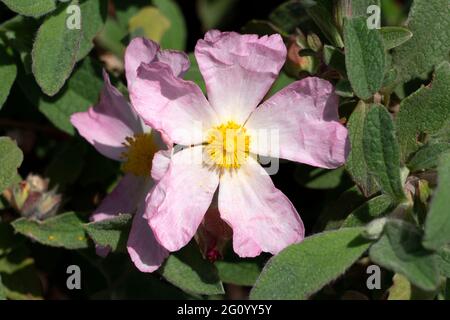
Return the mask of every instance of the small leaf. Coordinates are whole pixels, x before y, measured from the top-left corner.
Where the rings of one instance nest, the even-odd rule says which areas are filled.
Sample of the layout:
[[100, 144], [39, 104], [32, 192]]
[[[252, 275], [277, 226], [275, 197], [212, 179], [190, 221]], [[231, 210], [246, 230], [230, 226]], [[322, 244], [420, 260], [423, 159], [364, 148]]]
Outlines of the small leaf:
[[368, 99], [381, 88], [383, 81], [386, 61], [384, 44], [380, 34], [376, 30], [369, 30], [366, 22], [366, 18], [360, 17], [359, 18], [345, 19], [344, 26], [344, 36], [346, 53], [345, 57], [348, 76], [356, 95], [362, 99]]
[[1, 0], [9, 9], [22, 15], [27, 16], [35, 17], [36, 18], [46, 14], [56, 9], [56, 5], [55, 0]]
[[450, 278], [450, 248], [448, 246], [441, 248], [438, 252], [438, 264], [441, 275], [447, 277], [445, 278]]
[[427, 291], [431, 291], [436, 289], [439, 283], [439, 271], [437, 265], [437, 261], [436, 254], [424, 248], [421, 243], [422, 234], [416, 227], [400, 220], [391, 220], [386, 223], [383, 234], [377, 243], [372, 246], [370, 250], [370, 257], [376, 263], [388, 269], [406, 276], [410, 282], [422, 289]]
[[83, 222], [78, 215], [72, 212], [68, 212], [46, 220], [44, 221], [30, 220], [23, 218], [15, 220], [12, 224], [16, 231], [44, 245], [55, 247], [62, 247], [68, 249], [78, 249], [87, 248], [89, 244], [83, 226]]
[[303, 21], [307, 19], [306, 12], [304, 6], [301, 1], [295, 0], [290, 0], [292, 1], [287, 1], [278, 6], [269, 16], [270, 21], [283, 30], [289, 33], [293, 31]]
[[393, 123], [390, 115], [386, 109], [380, 105], [373, 105], [367, 115], [363, 135], [363, 145], [365, 154], [365, 158], [369, 172], [375, 179], [383, 192], [391, 197], [398, 202], [402, 202], [405, 198], [402, 181], [400, 173], [400, 156], [399, 147], [397, 142]]
[[197, 9], [198, 15], [202, 23], [203, 30], [208, 30], [220, 27], [223, 23], [225, 21], [229, 20], [230, 16], [238, 3], [239, 0], [199, 0], [197, 3]]
[[272, 86], [267, 95], [267, 97], [271, 97], [272, 96], [279, 91], [295, 81], [296, 81], [296, 79], [289, 76], [284, 72], [280, 72], [277, 79], [275, 81]]
[[447, 91], [450, 86], [450, 63], [444, 62], [436, 69], [434, 78], [432, 84], [421, 88], [411, 95], [403, 100], [400, 105], [400, 111], [397, 116], [396, 123], [398, 138], [401, 150], [402, 160], [406, 161], [412, 153], [419, 149], [421, 144], [417, 137], [424, 135], [432, 135], [448, 125], [450, 121], [450, 96]]
[[191, 66], [185, 74], [184, 77], [185, 80], [189, 80], [194, 82], [201, 88], [204, 93], [206, 93], [206, 86], [202, 76], [196, 59], [194, 53], [189, 53], [189, 58]]
[[93, 240], [97, 244], [104, 247], [109, 247], [113, 251], [125, 248], [126, 243], [128, 238], [129, 231], [131, 227], [132, 216], [128, 214], [122, 214], [113, 218], [97, 222], [88, 223], [84, 225], [84, 228], [88, 234]]
[[324, 58], [324, 62], [330, 67], [338, 71], [342, 76], [346, 76], [347, 74], [345, 63], [345, 56], [340, 49], [334, 47], [329, 45], [325, 45], [323, 51]]
[[162, 38], [160, 43], [162, 47], [168, 49], [185, 50], [187, 38], [187, 28], [185, 20], [182, 12], [178, 5], [175, 1], [171, 0], [153, 0], [153, 4], [159, 9], [161, 13], [169, 19], [170, 23], [170, 28], [164, 34]]
[[409, 282], [407, 278], [400, 274], [395, 274], [393, 278], [393, 285], [389, 289], [389, 293], [388, 300], [430, 300], [434, 298], [436, 294], [434, 291], [428, 292], [422, 290], [416, 287]]
[[342, 227], [357, 227], [362, 226], [377, 218], [378, 218], [388, 213], [393, 208], [392, 199], [390, 196], [385, 195], [381, 195], [376, 197], [369, 200], [365, 203], [352, 212], [343, 223]]
[[22, 151], [18, 148], [15, 142], [9, 138], [4, 137], [0, 137], [0, 193], [2, 192], [12, 184], [15, 182], [17, 175], [17, 170], [20, 166], [23, 160], [23, 155]]
[[79, 61], [85, 57], [91, 50], [94, 46], [93, 41], [96, 35], [100, 32], [104, 25], [106, 18], [107, 14], [108, 0], [81, 0], [80, 3], [80, 8], [82, 17], [81, 24], [82, 32], [82, 36], [79, 49], [77, 56], [77, 61]]
[[410, 39], [414, 35], [411, 31], [406, 28], [402, 27], [395, 27], [389, 26], [391, 27], [382, 27], [380, 30], [384, 43], [386, 50], [388, 50], [392, 49], [401, 45]]
[[401, 81], [406, 82], [414, 78], [423, 76], [430, 72], [444, 60], [448, 60], [450, 51], [450, 13], [450, 8], [448, 0], [436, 0], [432, 1], [426, 0], [415, 0], [411, 7], [408, 19], [407, 27], [414, 35], [411, 40], [400, 46], [394, 49], [393, 56], [394, 63], [397, 69]]
[[450, 143], [444, 142], [439, 142], [435, 143], [429, 143], [425, 145], [416, 152], [407, 165], [409, 169], [413, 172], [435, 168], [438, 164], [439, 159], [442, 155], [450, 150]]
[[7, 49], [0, 40], [0, 62], [1, 60], [0, 69], [0, 110], [6, 101], [17, 75], [17, 68], [13, 59]]
[[438, 186], [433, 195], [432, 202], [425, 223], [425, 233], [423, 243], [425, 247], [436, 250], [446, 244], [450, 244], [450, 212], [448, 207], [450, 196], [450, 192], [449, 188], [450, 184], [450, 152], [441, 157], [441, 163], [438, 169]]
[[83, 35], [81, 29], [67, 27], [69, 16], [65, 10], [71, 5], [78, 5], [78, 0], [72, 0], [70, 3], [61, 5], [53, 14], [47, 17], [39, 29], [33, 47], [32, 57], [33, 61], [33, 73], [37, 82], [45, 94], [52, 96], [56, 94], [62, 88], [72, 71], [76, 62], [81, 40]]
[[301, 185], [307, 188], [320, 190], [333, 189], [339, 187], [346, 177], [345, 172], [343, 167], [332, 170], [317, 168], [311, 169], [311, 167], [303, 166], [298, 166], [295, 171], [294, 175], [294, 179]]
[[238, 257], [234, 252], [230, 245], [224, 253], [224, 258], [215, 262], [215, 265], [219, 273], [219, 277], [223, 282], [242, 286], [253, 286], [256, 280], [261, 273], [262, 267], [264, 261], [261, 257], [243, 259]]
[[360, 238], [361, 228], [351, 228], [336, 231], [326, 232], [306, 238], [302, 243], [291, 245], [270, 260], [265, 267], [250, 294], [250, 298], [267, 300], [278, 299], [306, 299], [342, 274], [370, 247], [368, 242]]
[[172, 284], [189, 293], [211, 295], [224, 293], [223, 286], [218, 276], [218, 272], [214, 265], [202, 257], [198, 248], [192, 243], [191, 243], [177, 253], [170, 255], [160, 270], [163, 277]]
[[369, 106], [362, 101], [360, 101], [350, 117], [347, 124], [351, 146], [351, 150], [346, 163], [346, 168], [353, 180], [360, 188], [366, 197], [370, 197], [372, 194], [376, 193], [379, 189], [374, 179], [370, 174], [365, 158], [365, 153], [363, 145], [363, 136], [366, 118], [369, 111]]

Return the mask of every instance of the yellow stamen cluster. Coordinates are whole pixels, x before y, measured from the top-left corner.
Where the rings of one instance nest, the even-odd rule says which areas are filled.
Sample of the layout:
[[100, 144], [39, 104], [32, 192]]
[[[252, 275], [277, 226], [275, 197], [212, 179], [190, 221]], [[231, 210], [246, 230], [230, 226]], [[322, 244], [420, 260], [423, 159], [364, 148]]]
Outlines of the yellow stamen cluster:
[[133, 137], [127, 137], [124, 145], [129, 149], [121, 155], [125, 161], [122, 165], [122, 170], [126, 173], [131, 173], [137, 176], [149, 176], [150, 174], [153, 156], [156, 151], [156, 147], [154, 144], [151, 134], [137, 134]]
[[205, 149], [209, 159], [208, 164], [217, 166], [222, 169], [238, 169], [246, 160], [249, 155], [250, 136], [246, 132], [245, 128], [230, 120], [229, 122], [222, 124], [211, 129], [208, 135], [207, 142]]

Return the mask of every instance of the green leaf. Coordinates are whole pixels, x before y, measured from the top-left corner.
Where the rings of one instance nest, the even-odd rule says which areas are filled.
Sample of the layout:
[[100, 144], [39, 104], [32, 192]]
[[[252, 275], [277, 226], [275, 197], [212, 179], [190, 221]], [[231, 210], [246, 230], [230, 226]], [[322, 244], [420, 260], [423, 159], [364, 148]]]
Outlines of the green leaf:
[[129, 231], [131, 227], [132, 216], [129, 214], [122, 214], [112, 218], [97, 222], [88, 223], [84, 225], [85, 230], [95, 243], [101, 246], [111, 248], [112, 251], [115, 251], [119, 249], [125, 248], [126, 242], [128, 238]]
[[287, 1], [278, 6], [269, 16], [270, 21], [283, 30], [288, 33], [291, 33], [303, 21], [309, 19], [306, 13], [304, 6], [301, 1], [297, 0], [290, 0], [292, 1]]
[[410, 10], [407, 27], [415, 35], [409, 41], [394, 50], [393, 54], [393, 58], [401, 81], [406, 82], [414, 78], [423, 76], [430, 72], [444, 60], [448, 60], [450, 51], [450, 13], [450, 8], [448, 0], [436, 0], [432, 1], [426, 0], [415, 0]]
[[170, 22], [170, 26], [168, 30], [164, 34], [162, 38], [160, 43], [162, 48], [181, 50], [185, 50], [187, 38], [187, 28], [185, 20], [182, 12], [177, 3], [172, 0], [152, 0], [153, 4], [159, 9], [162, 14], [168, 18]]
[[209, 295], [219, 294], [223, 294], [224, 290], [221, 282], [219, 278], [217, 270], [213, 264], [208, 261], [203, 259], [198, 248], [192, 243], [191, 243], [177, 253], [170, 255], [160, 270], [163, 277], [172, 284], [189, 293]]
[[10, 54], [7, 49], [0, 40], [0, 62], [1, 60], [0, 69], [0, 80], [1, 78], [0, 87], [0, 109], [1, 109], [7, 98], [17, 75], [17, 68], [15, 64], [14, 60]]
[[33, 73], [37, 82], [45, 94], [52, 96], [56, 94], [61, 89], [71, 73], [76, 63], [81, 40], [83, 35], [81, 29], [67, 27], [68, 19], [74, 19], [65, 10], [71, 5], [78, 5], [78, 0], [72, 0], [70, 3], [61, 5], [53, 14], [47, 17], [39, 29], [33, 47], [32, 55], [33, 63]]
[[[380, 6], [380, 0], [351, 0], [351, 5], [352, 15], [353, 17], [362, 16], [367, 17], [368, 15], [367, 10], [370, 5], [375, 5]], [[344, 2], [346, 1], [341, 1]]]
[[46, 14], [56, 9], [55, 0], [1, 0], [9, 9], [22, 15], [27, 16], [36, 17], [36, 18]]
[[333, 189], [339, 187], [343, 181], [345, 177], [345, 172], [343, 167], [332, 170], [317, 168], [311, 169], [310, 167], [302, 166], [298, 166], [295, 171], [294, 175], [294, 179], [301, 185], [307, 188], [320, 190]]
[[80, 8], [82, 17], [81, 24], [82, 32], [82, 36], [79, 49], [77, 56], [77, 61], [79, 61], [85, 57], [92, 49], [94, 46], [93, 41], [97, 34], [101, 31], [104, 26], [106, 19], [107, 14], [108, 0], [81, 0], [80, 3]]
[[103, 85], [101, 74], [101, 68], [95, 61], [90, 58], [85, 58], [81, 65], [77, 67], [73, 75], [62, 90], [54, 97], [45, 97], [39, 94], [39, 91], [31, 78], [25, 76], [19, 77], [19, 83], [22, 89], [32, 103], [37, 106], [42, 113], [58, 128], [67, 133], [72, 135], [76, 132], [69, 119], [73, 113], [86, 111], [91, 106], [96, 104]]
[[87, 248], [89, 244], [83, 226], [83, 222], [78, 215], [72, 212], [68, 212], [46, 220], [44, 221], [31, 220], [23, 218], [14, 221], [12, 224], [16, 231], [44, 245], [55, 247], [62, 247], [68, 249], [78, 249]]
[[0, 276], [0, 301], [5, 300], [6, 300], [6, 289], [3, 284], [2, 282], [1, 275]]
[[411, 159], [407, 164], [408, 168], [413, 172], [435, 168], [438, 164], [439, 160], [442, 155], [450, 150], [450, 143], [446, 142], [437, 142], [435, 143], [429, 143], [425, 145], [416, 152]]
[[441, 157], [441, 163], [438, 169], [438, 186], [433, 195], [432, 202], [425, 223], [425, 233], [423, 243], [425, 247], [436, 250], [446, 244], [450, 244], [450, 212], [448, 207], [450, 195], [449, 185], [450, 187], [450, 152]]
[[380, 30], [382, 36], [386, 50], [388, 50], [392, 49], [401, 45], [407, 41], [412, 38], [413, 34], [409, 29], [402, 27], [382, 27]]
[[441, 275], [446, 276], [444, 277], [450, 278], [450, 248], [448, 247], [442, 247], [438, 252], [438, 264]]
[[134, 36], [141, 36], [152, 40], [159, 43], [166, 31], [170, 28], [171, 22], [161, 13], [159, 9], [151, 6], [148, 6], [143, 8], [135, 15], [130, 19], [129, 24], [129, 32]]
[[20, 166], [23, 160], [23, 155], [22, 151], [18, 148], [15, 142], [9, 138], [5, 137], [0, 137], [0, 193], [10, 186], [15, 180], [17, 176], [17, 170]]
[[262, 299], [266, 300], [279, 299], [306, 299], [345, 272], [369, 247], [369, 243], [359, 236], [363, 228], [353, 228], [321, 233], [307, 238], [302, 243], [291, 245], [269, 260], [250, 294], [250, 299]]
[[384, 232], [379, 241], [372, 246], [370, 250], [370, 257], [376, 263], [388, 269], [407, 277], [409, 281], [424, 290], [429, 291], [435, 290], [439, 283], [439, 271], [437, 265], [436, 254], [424, 248], [421, 243], [422, 237], [420, 230], [410, 224], [400, 220], [392, 220], [387, 222], [384, 228]]
[[396, 202], [402, 202], [405, 198], [400, 171], [400, 156], [399, 147], [396, 138], [393, 122], [391, 117], [387, 110], [382, 105], [373, 105], [367, 114], [363, 134], [363, 143], [365, 158], [369, 172], [374, 178], [384, 193], [391, 196]]
[[393, 285], [389, 289], [389, 293], [388, 300], [430, 300], [434, 298], [436, 294], [434, 291], [428, 292], [422, 290], [416, 287], [409, 282], [407, 278], [400, 274], [395, 274], [393, 278]]
[[324, 62], [330, 67], [338, 71], [342, 76], [346, 76], [347, 74], [345, 63], [345, 56], [340, 49], [334, 47], [329, 45], [325, 45], [323, 51], [324, 58]]
[[351, 150], [346, 163], [346, 168], [353, 180], [363, 192], [366, 197], [368, 197], [377, 192], [379, 189], [374, 179], [370, 174], [365, 158], [365, 153], [363, 145], [363, 135], [366, 122], [366, 118], [369, 111], [369, 106], [362, 101], [360, 101], [348, 120], [347, 125], [351, 147]]
[[357, 227], [362, 226], [368, 223], [374, 219], [382, 216], [390, 212], [391, 209], [393, 209], [392, 198], [386, 195], [381, 195], [376, 197], [369, 200], [365, 203], [352, 212], [346, 219], [341, 227]]
[[42, 288], [40, 279], [35, 266], [34, 260], [30, 256], [29, 250], [22, 244], [9, 254], [0, 258], [0, 274], [1, 276], [5, 294], [8, 299], [19, 300], [29, 300], [42, 299]]
[[397, 132], [403, 161], [407, 160], [411, 153], [415, 152], [421, 146], [421, 142], [417, 140], [419, 136], [430, 135], [435, 134], [444, 127], [449, 126], [450, 120], [450, 96], [447, 91], [450, 86], [450, 63], [444, 62], [436, 69], [434, 79], [431, 85], [423, 87], [402, 101], [400, 105], [400, 111], [397, 116], [396, 121]]
[[234, 252], [231, 246], [228, 246], [226, 251], [225, 251], [223, 259], [216, 261], [215, 265], [218, 271], [219, 277], [223, 282], [242, 286], [253, 286], [261, 272], [264, 259], [260, 257], [254, 258], [248, 258], [244, 259], [237, 256]]
[[358, 17], [360, 18], [345, 19], [344, 26], [344, 37], [346, 54], [345, 57], [348, 76], [356, 95], [362, 99], [368, 99], [381, 88], [383, 81], [386, 62], [385, 51], [382, 36], [375, 30], [368, 30], [365, 17]]
[[295, 81], [296, 81], [296, 79], [289, 76], [284, 72], [280, 72], [277, 79], [275, 81], [272, 86], [267, 95], [267, 97], [270, 97], [282, 89], [286, 87]]

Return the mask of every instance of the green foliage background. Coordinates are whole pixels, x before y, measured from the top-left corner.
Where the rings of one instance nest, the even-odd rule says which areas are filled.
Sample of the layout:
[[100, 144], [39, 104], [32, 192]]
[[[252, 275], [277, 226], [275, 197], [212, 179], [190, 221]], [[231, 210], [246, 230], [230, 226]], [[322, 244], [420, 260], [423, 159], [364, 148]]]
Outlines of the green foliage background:
[[[66, 2], [51, 0], [0, 0], [0, 299], [368, 299], [450, 299], [450, 149], [450, 0], [302, 0], [276, 1], [199, 0], [195, 1], [155, 0], [73, 0]], [[89, 223], [89, 215], [120, 178], [120, 166], [101, 156], [77, 134], [69, 120], [72, 113], [84, 111], [97, 102], [102, 85], [101, 69], [105, 67], [121, 92], [127, 93], [123, 71], [123, 52], [132, 37], [146, 36], [160, 43], [162, 47], [187, 51], [192, 65], [185, 78], [205, 87], [192, 51], [204, 32], [212, 28], [264, 35], [280, 32], [289, 48], [294, 48], [269, 96], [297, 79], [312, 75], [332, 81], [340, 98], [339, 116], [349, 131], [352, 150], [345, 166], [334, 170], [325, 170], [292, 163], [283, 163], [273, 182], [290, 198], [305, 221], [307, 236], [304, 242], [290, 246], [276, 256], [263, 255], [254, 259], [240, 259], [232, 251], [230, 243], [224, 250], [222, 259], [212, 262], [204, 259], [195, 241], [170, 256], [157, 273], [145, 274], [137, 271], [123, 249], [130, 229], [131, 216], [127, 213], [106, 222]], [[23, 209], [23, 199], [12, 200], [30, 173], [46, 178], [49, 184], [41, 193], [47, 193], [60, 204], [57, 211], [47, 202], [39, 202], [32, 211]], [[78, 264], [83, 270], [83, 290], [70, 292], [65, 285], [67, 265]], [[373, 264], [381, 266], [381, 287], [375, 291], [367, 288], [367, 267]], [[80, 9], [82, 19], [79, 31], [66, 28], [68, 11], [74, 4]], [[373, 18], [373, 4], [381, 10], [380, 29], [369, 28], [367, 21]], [[113, 253], [104, 259], [96, 255], [94, 242], [112, 247]]]

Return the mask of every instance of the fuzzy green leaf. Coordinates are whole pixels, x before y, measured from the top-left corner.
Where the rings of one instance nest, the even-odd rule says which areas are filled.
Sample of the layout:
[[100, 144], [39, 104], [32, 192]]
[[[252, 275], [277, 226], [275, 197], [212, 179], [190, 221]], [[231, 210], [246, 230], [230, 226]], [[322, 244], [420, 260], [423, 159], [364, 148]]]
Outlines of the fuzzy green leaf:
[[346, 219], [341, 227], [357, 227], [362, 226], [368, 223], [374, 219], [382, 216], [388, 213], [393, 208], [392, 199], [390, 196], [385, 195], [381, 195], [376, 197], [369, 200], [365, 203], [352, 212]]
[[267, 300], [278, 299], [306, 299], [345, 272], [369, 247], [369, 243], [359, 236], [363, 228], [350, 228], [318, 234], [305, 239], [302, 243], [291, 245], [270, 260], [264, 268], [251, 293], [250, 298]]
[[23, 155], [22, 151], [18, 148], [15, 142], [9, 138], [5, 137], [0, 137], [0, 193], [2, 192], [13, 183], [14, 183], [17, 176], [18, 175], [17, 170], [20, 166], [23, 160]]
[[401, 81], [406, 82], [414, 78], [423, 76], [430, 72], [443, 61], [449, 59], [450, 49], [450, 6], [448, 0], [415, 0], [410, 10], [407, 27], [413, 34], [412, 39], [394, 50], [393, 59], [397, 69]]
[[364, 157], [370, 174], [374, 177], [383, 192], [399, 202], [405, 199], [400, 171], [400, 155], [398, 143], [396, 137], [392, 119], [386, 108], [380, 105], [373, 105], [369, 111], [366, 118], [363, 136]]
[[407, 165], [412, 172], [430, 169], [434, 168], [438, 165], [439, 159], [442, 155], [450, 150], [450, 143], [446, 142], [438, 142], [434, 143], [429, 143], [425, 145], [416, 152]]
[[113, 251], [124, 248], [128, 237], [129, 231], [131, 227], [132, 216], [129, 214], [122, 214], [113, 218], [97, 222], [88, 223], [84, 225], [85, 230], [95, 243], [101, 246], [105, 247], [109, 247]]
[[42, 221], [33, 220], [22, 218], [15, 220], [12, 224], [16, 231], [44, 245], [55, 247], [62, 247], [68, 249], [78, 249], [87, 248], [89, 243], [83, 227], [83, 222], [78, 215], [72, 212], [68, 212], [46, 220]]
[[437, 288], [439, 281], [439, 271], [437, 265], [436, 254], [424, 248], [421, 243], [422, 235], [419, 229], [412, 225], [400, 220], [392, 220], [387, 222], [384, 228], [384, 232], [379, 241], [372, 246], [370, 250], [370, 257], [376, 263], [388, 269], [401, 274], [407, 277], [409, 281], [424, 290], [431, 291]]
[[91, 50], [94, 46], [93, 41], [95, 37], [102, 29], [106, 20], [108, 3], [107, 0], [81, 0], [80, 3], [80, 8], [82, 16], [81, 24], [82, 32], [82, 36], [79, 49], [77, 56], [77, 61], [79, 61], [85, 57]]
[[32, 56], [33, 62], [32, 69], [37, 82], [45, 94], [52, 96], [56, 94], [61, 89], [73, 70], [76, 62], [81, 40], [83, 35], [81, 28], [68, 28], [69, 19], [75, 19], [76, 17], [71, 17], [66, 11], [70, 5], [78, 5], [78, 0], [73, 0], [69, 3], [63, 4], [51, 15], [47, 17], [39, 29], [33, 47]]
[[400, 105], [400, 111], [397, 116], [396, 123], [398, 138], [401, 150], [402, 160], [406, 161], [412, 153], [416, 151], [422, 145], [418, 139], [419, 136], [436, 134], [440, 130], [445, 127], [450, 125], [450, 96], [448, 93], [450, 86], [450, 63], [444, 62], [436, 69], [434, 78], [432, 84], [426, 87], [423, 87], [403, 100]]
[[46, 14], [56, 9], [56, 5], [55, 0], [1, 0], [9, 9], [22, 15], [27, 16], [36, 17], [36, 18]]
[[1, 60], [0, 69], [0, 110], [6, 101], [17, 75], [17, 68], [15, 64], [14, 60], [6, 48], [0, 40], [0, 62]]
[[217, 270], [213, 264], [203, 258], [195, 244], [191, 243], [189, 245], [174, 254], [170, 255], [160, 270], [163, 277], [172, 284], [189, 293], [210, 295], [217, 294], [223, 294], [224, 292], [223, 286], [219, 278]]
[[441, 157], [441, 163], [438, 169], [438, 186], [433, 195], [431, 206], [426, 219], [425, 226], [425, 233], [423, 243], [425, 247], [436, 250], [446, 244], [450, 244], [450, 212], [448, 207], [450, 195], [450, 152]]
[[381, 88], [384, 77], [385, 66], [386, 64], [385, 50], [382, 37], [376, 30], [369, 30], [367, 26], [365, 17], [358, 17], [360, 18], [345, 19], [344, 26], [344, 36], [346, 55], [345, 57], [348, 76], [356, 95], [362, 99], [368, 99]]
[[402, 27], [382, 27], [380, 30], [385, 46], [386, 50], [388, 50], [392, 49], [401, 45], [410, 39], [413, 35], [411, 31], [406, 28]]
[[347, 127], [348, 129], [351, 147], [352, 147], [346, 163], [346, 168], [353, 180], [363, 192], [366, 198], [380, 190], [373, 177], [369, 174], [369, 170], [365, 158], [365, 152], [363, 146], [363, 136], [366, 117], [370, 107], [362, 101], [360, 101], [348, 120]]

